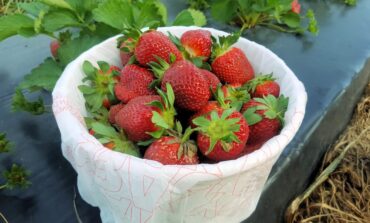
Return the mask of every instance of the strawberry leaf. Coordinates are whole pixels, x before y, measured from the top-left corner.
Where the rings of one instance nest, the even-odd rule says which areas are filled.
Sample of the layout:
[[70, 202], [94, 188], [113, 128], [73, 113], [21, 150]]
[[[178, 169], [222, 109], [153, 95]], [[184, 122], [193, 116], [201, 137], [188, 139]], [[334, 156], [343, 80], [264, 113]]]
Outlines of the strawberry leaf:
[[200, 11], [192, 9], [188, 9], [181, 11], [176, 17], [172, 24], [172, 26], [192, 26], [190, 25], [198, 26], [202, 26], [206, 25], [207, 21], [205, 15]]
[[255, 113], [257, 111], [256, 107], [250, 107], [252, 108], [248, 108], [243, 114], [243, 115], [247, 121], [248, 125], [250, 126], [255, 124], [259, 122], [263, 119], [260, 115]]
[[58, 57], [62, 65], [65, 66], [70, 62], [76, 58], [82, 53], [89, 49], [91, 47], [97, 44], [103, 40], [103, 39], [100, 38], [96, 36], [89, 36], [85, 35], [66, 42], [62, 44], [58, 50]]
[[37, 101], [31, 101], [31, 102], [26, 99], [22, 92], [18, 87], [15, 91], [15, 93], [12, 100], [12, 110], [15, 111], [26, 111], [34, 115], [40, 115], [46, 112], [46, 110], [44, 106], [43, 100], [40, 96]]
[[97, 71], [97, 70], [90, 62], [85, 60], [82, 67], [83, 68], [83, 72], [84, 72], [86, 76], [90, 77], [94, 76]]
[[58, 65], [53, 59], [49, 58], [48, 57], [45, 61], [36, 68], [31, 71], [31, 73], [25, 76], [23, 81], [20, 83], [19, 87], [22, 89], [27, 89], [31, 91], [34, 91], [44, 89], [48, 91], [50, 91], [53, 89], [56, 82], [60, 76], [63, 70]]
[[14, 15], [1, 16], [0, 19], [0, 41], [1, 41], [11, 36], [18, 34], [19, 31], [23, 28], [33, 28], [34, 26], [34, 20], [29, 17], [25, 15], [19, 14], [12, 14]]
[[63, 28], [68, 27], [79, 27], [83, 26], [75, 15], [75, 14], [70, 11], [64, 10], [60, 10], [58, 11], [53, 11], [45, 15], [42, 20], [42, 25], [47, 32], [54, 32]]

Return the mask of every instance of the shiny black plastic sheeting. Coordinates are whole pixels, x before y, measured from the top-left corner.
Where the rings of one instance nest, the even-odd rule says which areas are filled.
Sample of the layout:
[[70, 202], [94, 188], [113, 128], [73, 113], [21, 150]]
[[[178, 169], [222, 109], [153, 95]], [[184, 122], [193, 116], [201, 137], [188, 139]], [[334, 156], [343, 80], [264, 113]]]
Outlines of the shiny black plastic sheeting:
[[[306, 115], [300, 131], [284, 151], [274, 167], [256, 210], [246, 222], [250, 223], [259, 222], [266, 223], [282, 221], [283, 211], [290, 200], [304, 189], [315, 170], [326, 148], [343, 129], [350, 117], [352, 109], [369, 79], [370, 62], [365, 68], [365, 63], [370, 55], [370, 1], [359, 0], [356, 7], [347, 7], [335, 1], [327, 1], [305, 2], [304, 7], [309, 6], [315, 10], [321, 33], [316, 37], [306, 35], [301, 37], [260, 28], [248, 32], [243, 36], [266, 46], [282, 58], [304, 84], [308, 93], [308, 101]], [[31, 171], [32, 186], [28, 190], [0, 191], [0, 212], [12, 223], [34, 222], [38, 223], [49, 222], [59, 223], [68, 222], [78, 222], [75, 211], [77, 210], [82, 222], [100, 222], [99, 210], [87, 204], [79, 197], [76, 186], [76, 173], [62, 155], [60, 148], [60, 135], [52, 114], [37, 117], [24, 113], [10, 113], [11, 98], [15, 87], [26, 73], [50, 55], [48, 47], [50, 40], [45, 37], [26, 39], [19, 37], [14, 37], [0, 43], [0, 132], [6, 131], [9, 137], [16, 145], [9, 155], [0, 155], [0, 170], [14, 162], [21, 163]], [[169, 7], [169, 17], [173, 18], [179, 11], [186, 7], [185, 1], [172, 1], [168, 0], [164, 3]], [[230, 32], [236, 28], [209, 20], [208, 26]]]

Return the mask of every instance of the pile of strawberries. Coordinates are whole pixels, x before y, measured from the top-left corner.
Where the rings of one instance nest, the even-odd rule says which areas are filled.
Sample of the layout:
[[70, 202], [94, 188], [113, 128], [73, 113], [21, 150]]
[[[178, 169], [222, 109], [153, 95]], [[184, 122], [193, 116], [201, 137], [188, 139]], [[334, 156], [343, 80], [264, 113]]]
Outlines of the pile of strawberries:
[[196, 164], [200, 162], [215, 162], [234, 159], [257, 149], [270, 138], [278, 134], [284, 124], [284, 116], [289, 99], [280, 94], [280, 87], [271, 74], [255, 76], [253, 68], [242, 50], [232, 45], [239, 39], [239, 32], [216, 39], [208, 30], [191, 30], [186, 32], [179, 38], [169, 33], [168, 36], [156, 30], [142, 31], [130, 28], [117, 40], [123, 68], [119, 68], [100, 61], [98, 69], [86, 60], [82, 66], [86, 76], [84, 80], [85, 84], [79, 87], [86, 100], [86, 107], [91, 115], [85, 119], [90, 132], [107, 148], [167, 164]]

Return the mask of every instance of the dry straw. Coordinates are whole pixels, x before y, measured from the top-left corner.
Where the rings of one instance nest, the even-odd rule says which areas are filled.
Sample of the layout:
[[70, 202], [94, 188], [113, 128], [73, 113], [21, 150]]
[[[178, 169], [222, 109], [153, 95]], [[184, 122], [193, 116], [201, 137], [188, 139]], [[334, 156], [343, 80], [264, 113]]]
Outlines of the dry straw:
[[291, 203], [286, 212], [286, 222], [291, 223], [331, 222], [362, 223], [370, 223], [370, 84], [369, 84], [364, 96], [358, 105], [354, 115], [349, 125], [343, 134], [339, 138], [335, 145], [331, 148], [325, 156], [321, 169], [320, 174], [304, 193], [298, 197]]

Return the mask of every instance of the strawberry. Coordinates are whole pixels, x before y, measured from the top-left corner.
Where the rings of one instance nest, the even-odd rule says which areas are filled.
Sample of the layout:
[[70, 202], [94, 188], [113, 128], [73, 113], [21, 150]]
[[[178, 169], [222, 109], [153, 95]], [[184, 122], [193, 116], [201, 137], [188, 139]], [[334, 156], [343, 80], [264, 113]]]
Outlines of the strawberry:
[[292, 12], [297, 13], [295, 14], [300, 14], [301, 8], [301, 6], [298, 0], [293, 0], [291, 4], [291, 8]]
[[242, 85], [238, 84], [229, 84], [221, 86], [221, 89], [223, 93], [222, 97], [221, 92], [217, 92], [216, 98], [217, 96], [219, 103], [223, 103], [219, 101], [221, 100], [225, 101], [224, 102], [224, 103], [238, 111], [240, 110], [243, 104], [250, 100], [250, 96], [248, 92], [244, 89], [240, 87]]
[[190, 62], [185, 60], [181, 60], [183, 61], [178, 61], [171, 65], [169, 69], [165, 71], [162, 81], [162, 89], [165, 90], [166, 83], [168, 83], [172, 86], [176, 98], [175, 103], [179, 108], [185, 109], [191, 111], [196, 111], [203, 107], [206, 104], [210, 97], [210, 92], [207, 80], [203, 76], [198, 68]]
[[218, 77], [222, 81], [231, 84], [243, 84], [254, 77], [254, 72], [253, 68], [250, 63], [243, 51], [235, 47], [231, 47], [238, 39], [240, 34], [235, 33], [226, 37], [220, 37], [218, 42], [214, 41], [213, 45], [212, 60], [212, 70]]
[[208, 115], [199, 117], [194, 119], [193, 123], [198, 126], [199, 132], [197, 136], [197, 144], [201, 152], [210, 159], [216, 161], [220, 161], [234, 159], [238, 158], [242, 152], [245, 145], [248, 139], [249, 129], [246, 121], [242, 114], [232, 109], [228, 109], [223, 111], [213, 111]]
[[[183, 136], [181, 135], [181, 131], [177, 132], [179, 135], [163, 136], [152, 143], [147, 149], [143, 158], [157, 161], [165, 165], [181, 165], [198, 164], [199, 162], [197, 152], [197, 148], [194, 141], [188, 139], [194, 130], [195, 129], [187, 128]], [[182, 129], [182, 127], [179, 128]]]
[[150, 95], [154, 95], [155, 91], [149, 88], [149, 85], [154, 81], [154, 77], [152, 73], [146, 69], [134, 64], [129, 64], [131, 65], [127, 65], [122, 69], [120, 77], [120, 82], [114, 87], [115, 94], [118, 99], [124, 103], [128, 103], [132, 99], [139, 96]]
[[91, 112], [95, 112], [104, 106], [104, 107], [109, 108], [112, 102], [116, 100], [114, 93], [114, 87], [118, 80], [117, 76], [119, 75], [119, 67], [111, 66], [107, 63], [102, 61], [97, 61], [99, 69], [95, 68], [90, 62], [86, 61], [83, 64], [83, 70], [86, 76], [83, 80], [83, 82], [90, 82], [86, 85], [80, 85], [79, 89], [83, 94], [86, 101], [87, 108]]
[[50, 50], [53, 57], [56, 58], [58, 57], [58, 50], [60, 46], [59, 41], [57, 40], [53, 40], [50, 44]]
[[177, 61], [183, 59], [181, 52], [177, 48], [175, 44], [169, 39], [169, 37], [158, 31], [154, 30], [149, 30], [143, 33], [139, 30], [130, 28], [124, 31], [124, 36], [119, 40], [124, 41], [131, 39], [130, 45], [134, 50], [134, 54], [139, 64], [146, 67], [148, 63], [153, 62], [158, 62], [157, 58], [161, 58], [169, 63], [170, 61], [170, 55], [174, 55]]
[[107, 124], [100, 122], [96, 121], [91, 123], [91, 127], [94, 132], [94, 136], [107, 148], [115, 151], [124, 153], [138, 157], [140, 157], [140, 153], [138, 148], [136, 147], [134, 143], [128, 140], [126, 135], [124, 131], [122, 130], [121, 129], [118, 133], [113, 127], [108, 124]]
[[172, 55], [170, 58], [171, 65], [165, 61], [158, 57], [159, 63], [150, 63], [149, 65], [157, 78], [151, 85], [157, 85], [161, 84], [162, 89], [164, 90], [167, 83], [171, 85], [174, 91], [176, 98], [175, 104], [179, 107], [190, 111], [194, 111], [198, 110], [206, 104], [210, 97], [210, 92], [207, 80], [203, 76], [200, 71], [195, 65], [188, 61], [184, 60], [174, 62], [174, 58]]
[[111, 124], [115, 124], [116, 123], [115, 118], [116, 116], [119, 112], [125, 105], [121, 103], [119, 104], [117, 104], [110, 107], [108, 119]]
[[129, 101], [119, 112], [116, 116], [115, 120], [118, 126], [122, 128], [127, 134], [129, 139], [135, 142], [150, 140], [152, 137], [159, 138], [163, 135], [165, 129], [172, 128], [174, 125], [174, 119], [176, 112], [173, 105], [175, 98], [171, 86], [167, 85], [167, 94], [160, 90], [157, 92], [162, 96], [155, 95], [139, 96]]
[[206, 105], [204, 106], [194, 114], [194, 115], [190, 117], [190, 126], [194, 128], [197, 126], [191, 121], [194, 119], [201, 116], [206, 115], [215, 110], [218, 111], [222, 111], [222, 108], [220, 104], [216, 101], [208, 101]]
[[261, 98], [270, 94], [276, 97], [278, 97], [280, 93], [280, 88], [279, 84], [275, 81], [276, 79], [272, 77], [271, 73], [270, 75], [260, 75], [247, 82], [243, 87], [244, 88], [250, 93], [252, 97], [256, 97]]
[[216, 75], [209, 71], [204, 69], [200, 69], [200, 71], [203, 77], [207, 80], [208, 84], [209, 87], [214, 91], [216, 91], [217, 87], [220, 83], [220, 81]]
[[210, 32], [206, 30], [202, 30], [198, 29], [199, 30], [190, 30], [185, 32], [181, 37], [180, 41], [185, 50], [188, 54], [190, 58], [199, 57], [201, 57], [203, 61], [207, 61], [209, 57], [211, 54], [212, 43], [211, 34]]
[[129, 62], [131, 58], [134, 54], [134, 49], [131, 43], [134, 40], [131, 38], [129, 38], [125, 41], [120, 41], [120, 39], [118, 39], [118, 47], [120, 50], [120, 59], [123, 66], [126, 66]]
[[284, 123], [284, 115], [286, 111], [288, 103], [288, 98], [281, 96], [277, 98], [272, 95], [269, 95], [262, 98], [254, 98], [248, 102], [244, 104], [241, 110], [249, 125], [250, 129], [250, 134], [248, 144], [254, 144], [263, 143], [274, 136], [278, 134]]

